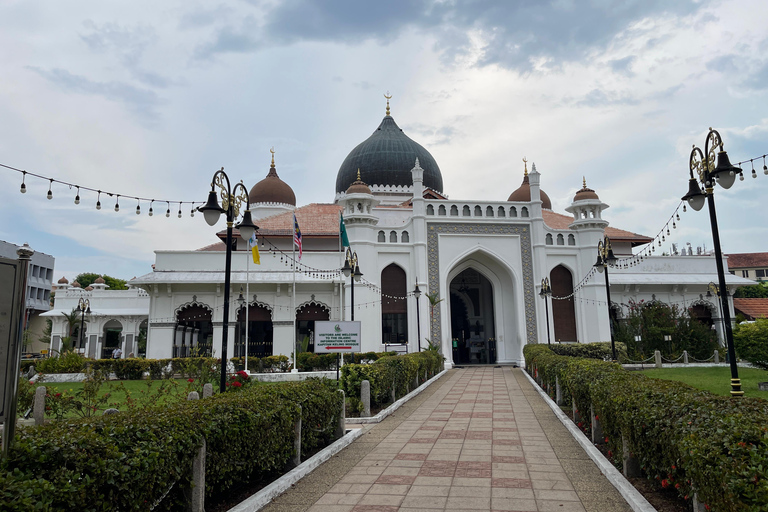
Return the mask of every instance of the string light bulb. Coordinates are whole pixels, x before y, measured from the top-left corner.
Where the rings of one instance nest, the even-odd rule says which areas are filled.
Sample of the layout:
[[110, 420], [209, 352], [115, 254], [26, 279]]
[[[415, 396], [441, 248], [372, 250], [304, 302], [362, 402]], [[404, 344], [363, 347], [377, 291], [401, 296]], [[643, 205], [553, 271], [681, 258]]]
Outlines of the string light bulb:
[[167, 202], [167, 207], [166, 216], [167, 218], [170, 217], [170, 204], [171, 203]]
[[137, 202], [136, 213], [138, 215], [140, 215], [140, 202], [137, 198]]
[[97, 210], [101, 210], [100, 195], [101, 191], [99, 190], [97, 195], [97, 199], [96, 208]]
[[24, 194], [27, 191], [25, 183], [26, 171], [23, 171], [22, 183], [20, 187], [20, 193]]
[[77, 189], [76, 196], [74, 200], [74, 204], [78, 205], [80, 204], [79, 187], [77, 187]]
[[150, 204], [150, 208], [149, 209], [148, 214], [150, 217], [153, 216], [153, 209], [152, 204], [153, 206], [154, 199], [152, 199]]
[[768, 175], [768, 166], [766, 164], [765, 158], [766, 158], [764, 154], [763, 158], [764, 162], [763, 171], [765, 175]]
[[194, 207], [193, 207], [190, 212], [190, 217], [194, 217], [195, 209]]
[[757, 174], [755, 169], [754, 167], [754, 163], [752, 162], [751, 161], [752, 165], [752, 177], [753, 179], [757, 178]]
[[182, 212], [181, 208], [182, 204], [181, 202], [179, 203], [178, 218], [182, 218]]
[[119, 211], [119, 195], [116, 196], [116, 201], [114, 211], [117, 212]]
[[47, 198], [48, 200], [52, 200], [53, 196], [52, 189], [51, 191], [53, 181], [55, 180], [51, 179], [50, 180], [49, 185], [49, 189], [47, 193]]

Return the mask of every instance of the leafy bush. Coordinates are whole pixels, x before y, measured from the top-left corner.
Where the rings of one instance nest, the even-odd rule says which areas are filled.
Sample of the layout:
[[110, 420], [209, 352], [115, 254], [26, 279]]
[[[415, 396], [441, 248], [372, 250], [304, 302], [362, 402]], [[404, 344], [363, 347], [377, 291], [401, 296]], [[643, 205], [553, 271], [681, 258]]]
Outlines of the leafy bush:
[[734, 346], [739, 357], [743, 358], [758, 367], [768, 370], [768, 319], [758, 319], [753, 323], [746, 323], [738, 324], [734, 330]]
[[33, 406], [35, 392], [36, 386], [24, 377], [20, 377], [18, 385], [17, 398], [17, 415], [21, 416], [30, 408]]
[[593, 405], [612, 453], [621, 453], [623, 436], [627, 441], [630, 450], [638, 459], [647, 477], [675, 487], [682, 496], [689, 496], [694, 492], [715, 511], [764, 511], [768, 502], [768, 402], [760, 399], [719, 397], [678, 382], [653, 379], [637, 372], [626, 371], [616, 364], [592, 360], [559, 356], [542, 345], [529, 345], [524, 348], [527, 370], [551, 386], [558, 377], [565, 396], [573, 397], [579, 411], [589, 411]]
[[[595, 343], [579, 343], [557, 344], [548, 345], [551, 350], [556, 354], [564, 356], [577, 357], [581, 357], [590, 359], [609, 360], [612, 358], [611, 342], [597, 342]], [[617, 357], [619, 361], [626, 359], [627, 355], [627, 349], [625, 344], [620, 342], [615, 342]]]
[[186, 401], [155, 408], [78, 420], [51, 422], [39, 427], [20, 428], [8, 457], [0, 461], [0, 500], [3, 510], [16, 511], [39, 510], [77, 510], [83, 512], [109, 510], [133, 511], [156, 510], [184, 510], [183, 493], [190, 488], [192, 459], [203, 438], [206, 442], [206, 497], [210, 498], [215, 492], [224, 493], [238, 484], [263, 477], [285, 466], [293, 451], [293, 427], [302, 405], [302, 445], [309, 449], [320, 446], [331, 438], [341, 412], [340, 396], [333, 384], [315, 381], [248, 388], [240, 393], [226, 393], [202, 400]]
[[141, 380], [145, 371], [147, 370], [149, 365], [145, 359], [129, 358], [127, 359], [114, 359], [112, 363], [111, 368], [119, 380]]
[[419, 385], [425, 381], [424, 377], [425, 373], [430, 377], [442, 370], [443, 358], [439, 353], [424, 351], [424, 352], [401, 355], [393, 353], [387, 353], [387, 357], [380, 357], [370, 364], [345, 364], [341, 369], [341, 384], [347, 396], [356, 398], [360, 397], [360, 386], [363, 380], [369, 380], [371, 393], [371, 405], [380, 405], [391, 401], [391, 392], [394, 386], [396, 399], [406, 395], [415, 379]]
[[58, 356], [52, 357], [38, 361], [36, 370], [41, 373], [80, 373], [84, 371], [85, 367], [86, 359], [78, 353], [72, 352], [65, 352]]

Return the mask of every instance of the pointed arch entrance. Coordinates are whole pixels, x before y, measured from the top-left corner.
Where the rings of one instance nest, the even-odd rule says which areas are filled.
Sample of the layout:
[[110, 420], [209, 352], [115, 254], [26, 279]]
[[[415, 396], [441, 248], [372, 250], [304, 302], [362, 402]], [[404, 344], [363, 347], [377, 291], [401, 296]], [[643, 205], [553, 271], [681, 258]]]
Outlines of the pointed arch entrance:
[[243, 357], [246, 352], [246, 329], [248, 329], [248, 344], [247, 351], [248, 357], [256, 357], [260, 358], [273, 355], [273, 330], [271, 310], [264, 304], [258, 303], [251, 303], [248, 307], [247, 313], [244, 305], [238, 310], [237, 317], [237, 334], [235, 344], [234, 357]]
[[496, 327], [494, 307], [494, 288], [490, 280], [476, 269], [470, 267], [463, 270], [450, 281], [450, 302], [451, 334], [453, 353], [453, 360], [455, 364], [495, 364], [497, 359], [496, 348]]
[[212, 353], [213, 333], [212, 312], [209, 306], [194, 301], [180, 307], [176, 314], [176, 325], [173, 350], [173, 357], [189, 357], [193, 355], [210, 357]]
[[314, 343], [315, 321], [326, 321], [330, 319], [330, 310], [327, 305], [313, 300], [303, 304], [297, 308], [296, 317], [297, 340], [300, 346], [300, 352], [314, 352]]
[[[571, 296], [573, 292], [573, 279], [571, 271], [563, 265], [558, 265], [551, 270], [549, 279], [551, 284], [552, 294], [552, 315], [554, 326], [554, 341], [561, 342], [573, 342], [578, 341], [576, 325], [574, 298]], [[568, 297], [570, 298], [557, 300], [556, 297]]]

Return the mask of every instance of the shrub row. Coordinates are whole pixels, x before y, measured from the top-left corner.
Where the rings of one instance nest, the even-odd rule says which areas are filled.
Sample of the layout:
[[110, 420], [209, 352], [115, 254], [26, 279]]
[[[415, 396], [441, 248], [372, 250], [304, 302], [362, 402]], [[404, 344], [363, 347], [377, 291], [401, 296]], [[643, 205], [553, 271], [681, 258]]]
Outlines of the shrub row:
[[528, 344], [524, 350], [527, 369], [551, 390], [557, 378], [565, 395], [575, 400], [578, 411], [589, 411], [592, 405], [607, 438], [612, 453], [622, 453], [622, 437], [627, 441], [630, 451], [636, 456], [648, 478], [661, 481], [665, 487], [675, 486], [683, 497], [697, 492], [701, 500], [717, 511], [768, 511], [768, 402], [760, 399], [720, 397], [678, 382], [653, 379], [639, 373], [626, 371], [616, 364], [594, 360], [558, 356], [545, 346]]
[[184, 510], [183, 493], [191, 487], [191, 462], [203, 438], [207, 445], [206, 463], [206, 498], [225, 492], [239, 483], [261, 478], [272, 472], [282, 470], [293, 454], [293, 428], [301, 404], [303, 449], [309, 450], [321, 446], [332, 439], [341, 411], [341, 398], [334, 384], [316, 379], [299, 383], [259, 386], [195, 401], [186, 401], [133, 414], [128, 412], [80, 420], [55, 421], [38, 427], [20, 428], [8, 457], [0, 462], [0, 502], [4, 510], [77, 510], [82, 512], [109, 510]]
[[361, 408], [360, 399], [360, 386], [363, 380], [368, 380], [370, 384], [371, 396], [371, 406], [377, 406], [391, 401], [391, 393], [394, 385], [396, 399], [406, 395], [413, 387], [414, 382], [421, 385], [425, 380], [425, 375], [430, 378], [443, 369], [444, 358], [439, 353], [432, 351], [422, 351], [424, 352], [401, 355], [386, 352], [386, 357], [380, 357], [370, 364], [345, 364], [341, 369], [341, 384], [352, 407]]
[[[596, 342], [594, 343], [580, 343], [552, 344], [547, 346], [556, 354], [565, 356], [604, 360], [612, 360], [611, 342]], [[618, 360], [623, 362], [627, 357], [627, 348], [625, 344], [617, 341], [615, 345]]]

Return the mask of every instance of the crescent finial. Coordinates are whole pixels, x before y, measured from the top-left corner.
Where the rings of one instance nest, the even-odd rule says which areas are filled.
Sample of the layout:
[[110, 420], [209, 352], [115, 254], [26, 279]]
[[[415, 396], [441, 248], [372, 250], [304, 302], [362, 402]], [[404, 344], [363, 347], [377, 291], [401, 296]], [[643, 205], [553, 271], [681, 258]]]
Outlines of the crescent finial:
[[525, 157], [524, 156], [522, 160], [524, 163], [524, 167], [525, 165], [524, 172], [524, 176], [528, 176], [527, 163], [527, 158]]
[[389, 116], [390, 114], [390, 106], [389, 101], [392, 97], [392, 94], [391, 96], [388, 90], [384, 95], [387, 101], [386, 108], [386, 115]]

